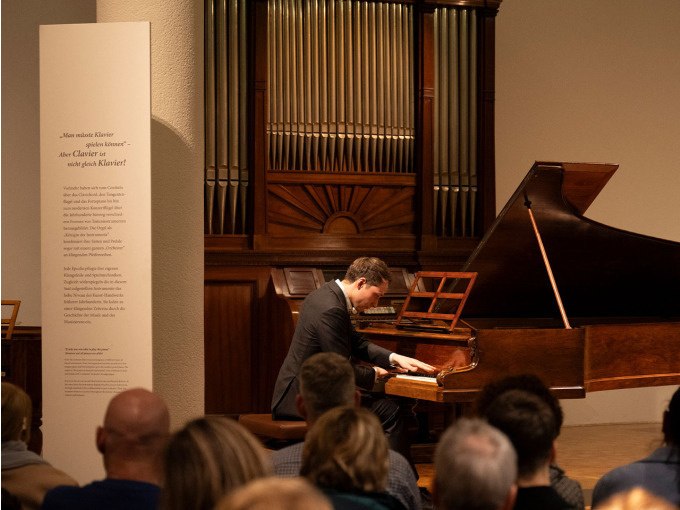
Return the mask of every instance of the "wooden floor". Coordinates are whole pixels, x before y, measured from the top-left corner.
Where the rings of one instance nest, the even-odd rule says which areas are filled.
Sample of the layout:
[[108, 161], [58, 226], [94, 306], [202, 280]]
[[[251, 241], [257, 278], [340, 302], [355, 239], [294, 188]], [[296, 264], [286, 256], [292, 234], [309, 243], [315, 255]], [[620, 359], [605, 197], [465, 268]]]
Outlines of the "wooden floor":
[[[635, 461], [645, 456], [660, 445], [662, 439], [660, 423], [628, 424], [594, 425], [563, 427], [557, 443], [557, 464], [565, 470], [566, 475], [580, 482], [584, 490], [586, 505], [590, 504], [592, 490], [597, 480], [605, 473], [615, 467]], [[418, 464], [417, 468], [420, 475], [419, 486], [430, 488], [433, 472], [432, 464]]]

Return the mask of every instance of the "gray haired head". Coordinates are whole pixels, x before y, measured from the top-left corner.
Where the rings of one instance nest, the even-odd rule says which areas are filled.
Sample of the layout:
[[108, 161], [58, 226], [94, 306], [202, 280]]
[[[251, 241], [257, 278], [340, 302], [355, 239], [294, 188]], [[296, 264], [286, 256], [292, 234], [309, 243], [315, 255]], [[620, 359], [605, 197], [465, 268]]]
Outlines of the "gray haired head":
[[440, 440], [435, 452], [435, 477], [434, 486], [437, 508], [441, 510], [498, 510], [506, 504], [509, 498], [514, 498], [517, 473], [517, 463], [515, 451], [509, 439], [499, 430], [480, 419], [469, 419], [463, 418], [447, 429]]

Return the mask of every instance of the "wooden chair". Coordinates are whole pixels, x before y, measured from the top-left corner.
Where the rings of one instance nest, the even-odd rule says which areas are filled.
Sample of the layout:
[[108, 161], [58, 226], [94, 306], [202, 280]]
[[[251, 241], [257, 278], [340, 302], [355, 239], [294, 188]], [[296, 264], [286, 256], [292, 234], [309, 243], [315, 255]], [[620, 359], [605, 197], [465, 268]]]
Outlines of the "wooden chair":
[[308, 425], [305, 421], [281, 420], [273, 420], [271, 413], [265, 414], [244, 414], [239, 416], [239, 423], [260, 439], [266, 446], [273, 449], [277, 449], [283, 446], [303, 440], [308, 429]]

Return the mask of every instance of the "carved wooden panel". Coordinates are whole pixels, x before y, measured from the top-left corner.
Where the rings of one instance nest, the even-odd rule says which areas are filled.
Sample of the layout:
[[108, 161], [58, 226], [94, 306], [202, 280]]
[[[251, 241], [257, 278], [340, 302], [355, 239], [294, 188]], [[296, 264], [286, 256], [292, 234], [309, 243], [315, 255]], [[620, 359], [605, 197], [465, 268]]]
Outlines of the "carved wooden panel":
[[369, 233], [373, 236], [404, 234], [415, 234], [414, 210], [415, 188], [378, 186], [287, 183], [289, 184], [269, 184], [268, 189], [267, 228], [268, 234], [364, 234]]

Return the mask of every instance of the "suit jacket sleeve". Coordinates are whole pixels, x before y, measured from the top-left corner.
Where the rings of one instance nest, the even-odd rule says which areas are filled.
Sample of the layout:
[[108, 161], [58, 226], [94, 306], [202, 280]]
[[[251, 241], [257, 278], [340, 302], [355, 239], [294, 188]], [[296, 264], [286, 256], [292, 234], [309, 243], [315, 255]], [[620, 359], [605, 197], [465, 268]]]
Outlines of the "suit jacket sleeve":
[[353, 364], [357, 386], [369, 390], [373, 387], [375, 380], [375, 371], [372, 367], [356, 364], [357, 360], [366, 361], [386, 369], [390, 367], [389, 359], [390, 351], [368, 341], [353, 328], [347, 311], [342, 307], [332, 307], [322, 313], [318, 322], [318, 335], [323, 352], [336, 352], [353, 360]]

